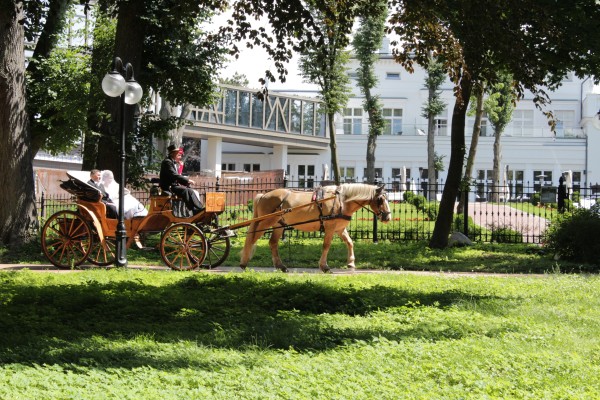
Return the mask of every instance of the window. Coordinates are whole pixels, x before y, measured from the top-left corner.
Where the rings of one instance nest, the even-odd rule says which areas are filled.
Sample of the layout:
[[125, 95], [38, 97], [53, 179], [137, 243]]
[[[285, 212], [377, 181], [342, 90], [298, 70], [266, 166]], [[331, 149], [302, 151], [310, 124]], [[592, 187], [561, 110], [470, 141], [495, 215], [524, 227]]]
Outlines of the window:
[[[489, 123], [489, 122], [485, 113], [484, 112], [481, 119], [481, 123], [480, 136], [493, 136], [493, 128]], [[466, 132], [470, 134], [472, 134], [473, 129], [475, 121], [475, 117], [470, 117], [467, 121], [467, 125], [468, 127]]]
[[244, 164], [243, 167], [243, 171], [246, 172], [260, 171], [260, 164]]
[[398, 72], [387, 72], [386, 75], [386, 79], [396, 80], [400, 80], [400, 73]]
[[340, 167], [340, 177], [346, 182], [355, 182], [355, 168], [353, 167]]
[[532, 173], [534, 174], [533, 175], [534, 191], [538, 192], [541, 190], [541, 186], [547, 186], [552, 184], [552, 171], [545, 171], [537, 170]]
[[513, 117], [511, 122], [507, 128], [506, 133], [515, 136], [533, 136], [533, 110], [515, 110], [513, 113]]
[[223, 163], [221, 167], [221, 170], [224, 171], [235, 171], [235, 163]]
[[[407, 189], [410, 185], [411, 172], [410, 168], [406, 168], [406, 174], [402, 182], [402, 168], [392, 168], [392, 189], [395, 191], [403, 191]], [[406, 185], [401, 186], [400, 183], [404, 183]]]
[[579, 171], [573, 171], [572, 178], [573, 192], [578, 191], [580, 191], [582, 182], [582, 177], [581, 179], [582, 173]]
[[448, 126], [447, 119], [445, 118], [439, 118], [435, 119], [435, 135], [438, 136], [448, 136]]
[[[374, 169], [375, 175], [376, 180], [381, 180], [382, 178], [382, 168], [376, 168]], [[363, 170], [363, 177], [366, 177], [367, 173], [367, 169], [365, 167]]]
[[314, 181], [315, 169], [314, 165], [298, 165], [298, 187], [303, 188], [314, 188]]
[[555, 131], [556, 137], [573, 136], [573, 132], [575, 115], [574, 111], [570, 110], [559, 110], [554, 112], [554, 115], [557, 121]]
[[343, 124], [344, 134], [353, 134], [358, 135], [362, 134], [362, 122], [363, 108], [345, 108], [344, 111], [344, 120]]
[[385, 124], [383, 134], [388, 135], [402, 135], [402, 119], [403, 109], [389, 109], [383, 108], [382, 112]]

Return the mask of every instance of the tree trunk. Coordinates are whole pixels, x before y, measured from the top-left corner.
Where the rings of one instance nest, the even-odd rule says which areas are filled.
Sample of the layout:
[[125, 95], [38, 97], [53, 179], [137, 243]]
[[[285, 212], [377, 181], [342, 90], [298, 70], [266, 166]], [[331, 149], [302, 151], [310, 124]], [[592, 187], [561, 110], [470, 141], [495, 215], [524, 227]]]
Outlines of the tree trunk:
[[501, 151], [501, 132], [499, 129], [495, 129], [494, 134], [495, 139], [493, 146], [493, 161], [492, 178], [493, 182], [492, 201], [497, 202], [499, 201], [499, 194], [501, 185], [500, 182], [500, 175]]
[[462, 76], [453, 111], [451, 130], [451, 152], [447, 179], [444, 188], [437, 218], [429, 247], [442, 249], [448, 246], [448, 238], [451, 230], [455, 203], [459, 191], [462, 175], [463, 163], [465, 152], [465, 138], [464, 131], [469, 100], [472, 88], [472, 82], [468, 72], [463, 71]]
[[[472, 177], [472, 169], [473, 167], [477, 149], [479, 137], [481, 133], [481, 122], [483, 114], [483, 96], [484, 90], [481, 86], [477, 93], [477, 100], [474, 125], [472, 133], [471, 142], [467, 159], [463, 180], [470, 185]], [[464, 202], [468, 200], [470, 186], [465, 185], [460, 189], [466, 192], [464, 196], [461, 196], [457, 208], [457, 213], [462, 214], [464, 207]]]
[[336, 135], [335, 124], [334, 117], [335, 119], [335, 114], [330, 113], [328, 116], [328, 121], [330, 136], [330, 146], [331, 158], [333, 177], [336, 185], [340, 185], [340, 177], [338, 160], [337, 153]]
[[[431, 115], [428, 119], [427, 146], [428, 166], [428, 170], [427, 177], [428, 181], [427, 188], [428, 188], [427, 193], [423, 194], [430, 200], [435, 199], [436, 187], [437, 182], [436, 178], [435, 161], [435, 116]], [[435, 90], [430, 88], [430, 97], [431, 99], [432, 93], [435, 94]]]
[[[144, 0], [133, 0], [128, 2], [121, 2], [119, 7], [115, 41], [115, 49], [114, 56], [122, 58], [123, 64], [131, 63], [135, 74], [135, 78], [145, 90], [143, 83], [139, 81], [141, 68], [144, 42], [145, 23], [138, 17], [143, 14]], [[98, 149], [98, 168], [112, 170], [116, 181], [121, 182], [120, 163], [121, 124], [120, 111], [120, 98], [107, 98], [107, 111], [111, 116], [110, 121], [102, 124], [102, 133]], [[126, 138], [133, 130], [133, 117], [136, 106], [124, 106], [125, 134]], [[127, 154], [131, 154], [131, 146], [126, 144]], [[101, 88], [93, 88], [90, 90], [101, 90]]]
[[0, 243], [7, 245], [17, 245], [33, 237], [38, 226], [35, 198], [34, 178], [30, 145], [31, 141], [28, 115], [26, 109], [25, 80], [24, 33], [21, 22], [24, 18], [22, 1], [2, 1], [0, 5], [0, 123], [0, 186], [2, 188], [0, 202]]

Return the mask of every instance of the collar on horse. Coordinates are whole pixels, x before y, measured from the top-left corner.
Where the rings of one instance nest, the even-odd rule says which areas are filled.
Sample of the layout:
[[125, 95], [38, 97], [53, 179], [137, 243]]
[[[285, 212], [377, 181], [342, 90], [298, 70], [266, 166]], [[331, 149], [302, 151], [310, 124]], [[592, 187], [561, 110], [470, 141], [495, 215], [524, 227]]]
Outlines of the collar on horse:
[[[333, 205], [331, 208], [331, 214], [327, 215], [323, 215], [323, 202], [319, 202], [324, 198], [324, 191], [322, 186], [318, 186], [313, 193], [312, 199], [316, 204], [319, 211], [320, 232], [324, 232], [324, 222], [329, 220], [336, 219], [343, 219], [351, 222], [352, 216], [342, 214], [341, 209], [342, 209], [341, 202], [339, 199], [340, 190], [340, 186], [336, 187], [334, 200]], [[340, 204], [338, 213], [334, 215], [335, 206], [337, 200]]]

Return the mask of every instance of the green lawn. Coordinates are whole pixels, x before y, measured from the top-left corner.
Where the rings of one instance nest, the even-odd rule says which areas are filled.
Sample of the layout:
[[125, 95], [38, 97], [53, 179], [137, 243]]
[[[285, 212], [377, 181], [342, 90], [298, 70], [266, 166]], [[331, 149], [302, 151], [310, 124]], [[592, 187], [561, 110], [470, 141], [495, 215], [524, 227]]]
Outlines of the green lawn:
[[[356, 268], [361, 269], [409, 270], [469, 272], [530, 273], [563, 272], [598, 272], [598, 265], [589, 265], [554, 259], [553, 254], [549, 254], [536, 245], [485, 243], [467, 247], [438, 250], [429, 248], [426, 241], [408, 241], [393, 242], [380, 240], [377, 244], [367, 240], [355, 241]], [[280, 243], [279, 249], [282, 260], [288, 267], [317, 268], [323, 241], [319, 238], [308, 239], [289, 237]], [[35, 241], [30, 244], [13, 250], [0, 247], [0, 264], [22, 264], [26, 265], [49, 264], [42, 252], [39, 242]], [[147, 239], [145, 244], [150, 250], [129, 249], [127, 255], [129, 264], [155, 266], [164, 264], [156, 247], [160, 237], [156, 235]], [[345, 268], [347, 252], [345, 244], [337, 237], [333, 241], [328, 257], [329, 265], [332, 268]], [[262, 238], [258, 243], [249, 267], [272, 267], [271, 255], [267, 239]], [[231, 252], [224, 266], [238, 266], [242, 247], [244, 242], [244, 230], [238, 230], [239, 237], [232, 238]]]
[[275, 274], [248, 273], [230, 274], [114, 269], [100, 269], [64, 274], [17, 271], [0, 274], [0, 399], [443, 399], [600, 399], [600, 280], [599, 276], [550, 274], [543, 276], [495, 277], [393, 273], [361, 275]]

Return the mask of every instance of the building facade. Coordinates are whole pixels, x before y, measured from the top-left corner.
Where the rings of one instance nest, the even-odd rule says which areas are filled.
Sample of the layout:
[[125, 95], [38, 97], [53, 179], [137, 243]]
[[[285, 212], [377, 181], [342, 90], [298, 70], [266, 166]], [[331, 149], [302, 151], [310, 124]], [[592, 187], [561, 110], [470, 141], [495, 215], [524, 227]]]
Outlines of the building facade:
[[[600, 181], [600, 158], [593, 156], [600, 147], [600, 125], [597, 114], [600, 108], [600, 95], [594, 92], [594, 84], [590, 78], [581, 79], [569, 74], [565, 79], [561, 87], [549, 94], [552, 101], [545, 111], [552, 111], [557, 121], [555, 132], [551, 130], [546, 116], [535, 106], [531, 92], [518, 102], [512, 120], [506, 128], [501, 138], [502, 152], [501, 169], [512, 196], [526, 195], [524, 187], [556, 186], [561, 174], [568, 172], [572, 188], [588, 187]], [[387, 54], [383, 52], [375, 68], [379, 83], [373, 94], [381, 96], [386, 127], [384, 134], [377, 138], [376, 161], [376, 175], [382, 180], [397, 185], [404, 183], [422, 184], [427, 179], [427, 120], [420, 114], [429, 94], [425, 86], [426, 71], [418, 67], [414, 73], [408, 73]], [[249, 171], [282, 168], [294, 179], [299, 179], [310, 186], [321, 180], [330, 168], [330, 150], [321, 140], [318, 146], [296, 146], [297, 137], [284, 137], [282, 142], [272, 145], [273, 137], [259, 135], [252, 143], [239, 140], [224, 140], [214, 147], [207, 142], [202, 144], [202, 168], [208, 171], [227, 170]], [[365, 175], [368, 126], [367, 116], [362, 107], [363, 97], [352, 78], [353, 88], [352, 95], [345, 110], [335, 119], [337, 150], [341, 176], [347, 181], [361, 181]], [[450, 156], [450, 130], [454, 101], [452, 84], [448, 81], [440, 87], [446, 108], [436, 117], [435, 150], [446, 167], [438, 175], [440, 183], [445, 180]], [[484, 195], [491, 185], [494, 133], [491, 125], [484, 116], [472, 177], [480, 194]], [[468, 117], [465, 132], [467, 146], [470, 146], [474, 117]], [[306, 94], [291, 88], [270, 94], [274, 96]], [[358, 65], [357, 60], [352, 59], [348, 69], [351, 78]], [[198, 129], [185, 131], [198, 137]], [[214, 153], [220, 149], [220, 160]], [[274, 133], [280, 138], [287, 135]]]

